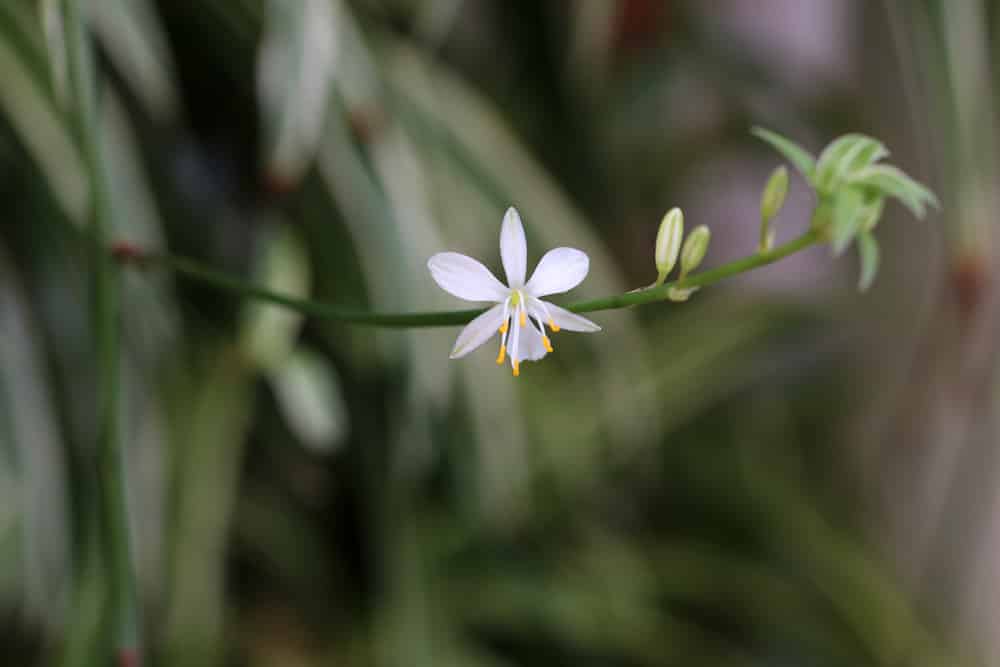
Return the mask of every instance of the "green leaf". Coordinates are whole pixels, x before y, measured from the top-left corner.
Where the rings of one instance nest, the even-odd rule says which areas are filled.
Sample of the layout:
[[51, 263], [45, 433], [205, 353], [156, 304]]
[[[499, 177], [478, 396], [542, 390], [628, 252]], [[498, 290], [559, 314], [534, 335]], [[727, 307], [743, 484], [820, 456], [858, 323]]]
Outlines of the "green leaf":
[[815, 163], [813, 156], [800, 146], [792, 141], [772, 131], [755, 126], [750, 132], [755, 136], [766, 142], [785, 157], [797, 169], [811, 181]]
[[49, 72], [37, 64], [22, 42], [7, 38], [7, 34], [0, 32], [0, 105], [0, 115], [5, 117], [43, 173], [54, 196], [69, 219], [78, 224], [84, 220], [89, 206], [89, 191], [85, 173], [77, 147], [49, 92]]
[[858, 172], [849, 180], [851, 184], [869, 188], [887, 196], [895, 197], [908, 208], [917, 218], [923, 218], [928, 205], [938, 207], [939, 203], [935, 195], [928, 189], [908, 176], [898, 168], [887, 165], [873, 165]]
[[292, 352], [286, 361], [267, 373], [280, 409], [289, 427], [305, 447], [317, 453], [330, 453], [348, 433], [348, 413], [344, 400], [339, 379], [333, 367], [322, 357], [301, 346]]
[[61, 109], [65, 109], [68, 92], [68, 63], [65, 45], [65, 32], [62, 8], [60, 0], [42, 0], [39, 9], [46, 45], [54, 95]]
[[176, 113], [179, 105], [174, 65], [165, 30], [158, 17], [156, 8], [152, 0], [102, 0], [91, 5], [93, 28], [111, 62], [115, 66], [138, 99], [152, 116], [160, 122], [170, 120]]
[[[285, 362], [293, 350], [303, 319], [302, 314], [268, 304], [253, 301], [244, 307], [241, 347], [247, 357], [262, 369], [272, 369]], [[301, 298], [308, 296], [310, 290], [311, 274], [306, 250], [293, 228], [274, 220], [272, 233], [264, 241], [257, 273], [259, 284], [286, 295]]]
[[837, 138], [824, 149], [818, 160], [815, 173], [814, 186], [821, 192], [830, 193], [836, 190], [844, 180], [889, 154], [882, 143], [866, 135], [854, 133]]
[[338, 20], [332, 5], [326, 0], [304, 0], [294, 3], [270, 0], [257, 70], [257, 81], [270, 175], [281, 184], [293, 184], [298, 182], [314, 158], [321, 141], [328, 110], [338, 44]]
[[851, 188], [839, 192], [834, 201], [833, 214], [833, 222], [831, 234], [833, 251], [836, 256], [842, 254], [853, 238], [857, 235], [865, 208], [863, 195], [859, 190]]
[[869, 201], [866, 205], [861, 217], [860, 229], [864, 232], [871, 232], [875, 227], [879, 221], [884, 211], [885, 200], [884, 196], [879, 195], [873, 200]]
[[871, 137], [860, 136], [842, 156], [836, 170], [836, 180], [842, 181], [848, 179], [861, 170], [888, 156], [890, 152], [881, 142]]
[[873, 235], [869, 232], [863, 232], [858, 235], [858, 247], [861, 266], [861, 271], [858, 286], [860, 291], [866, 291], [872, 284], [876, 276], [880, 259], [879, 247], [877, 242]]

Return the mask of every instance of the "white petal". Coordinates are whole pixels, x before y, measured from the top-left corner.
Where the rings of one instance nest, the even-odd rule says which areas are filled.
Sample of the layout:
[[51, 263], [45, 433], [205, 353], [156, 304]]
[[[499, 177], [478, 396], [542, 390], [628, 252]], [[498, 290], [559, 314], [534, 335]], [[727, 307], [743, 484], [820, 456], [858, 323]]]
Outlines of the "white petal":
[[453, 252], [437, 253], [428, 260], [428, 267], [433, 278], [441, 288], [455, 296], [470, 301], [487, 301], [500, 302], [506, 299], [509, 291], [483, 264], [472, 258], [462, 254]]
[[533, 325], [529, 325], [524, 328], [520, 343], [519, 353], [522, 360], [536, 361], [544, 357], [548, 353], [542, 341], [542, 334], [537, 331]]
[[461, 358], [484, 343], [497, 333], [502, 323], [504, 304], [498, 304], [475, 318], [461, 330], [449, 358], [455, 359]]
[[573, 248], [561, 247], [550, 250], [543, 256], [525, 288], [534, 296], [538, 297], [565, 292], [573, 288], [583, 281], [589, 270], [589, 257], [583, 252]]
[[513, 288], [523, 286], [526, 274], [526, 261], [527, 249], [525, 236], [522, 223], [519, 215], [515, 208], [509, 207], [503, 219], [500, 237], [500, 247], [502, 263], [507, 276], [508, 284]]
[[570, 331], [585, 332], [593, 332], [600, 331], [601, 327], [588, 319], [557, 306], [548, 302], [543, 302], [554, 321], [559, 327]]

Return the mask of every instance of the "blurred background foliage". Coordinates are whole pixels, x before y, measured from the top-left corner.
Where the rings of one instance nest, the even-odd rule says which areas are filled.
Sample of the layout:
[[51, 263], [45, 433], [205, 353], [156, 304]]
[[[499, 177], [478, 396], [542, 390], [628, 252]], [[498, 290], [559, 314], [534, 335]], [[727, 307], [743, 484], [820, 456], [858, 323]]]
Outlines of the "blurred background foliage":
[[[598, 337], [557, 336], [557, 352], [513, 381], [485, 349], [460, 362], [447, 361], [455, 329], [378, 330], [334, 324], [247, 302], [152, 268], [121, 272], [121, 417], [144, 658], [152, 665], [948, 665], [996, 662], [997, 571], [996, 371], [994, 34], [1000, 14], [994, 2], [795, 0], [553, 0], [89, 0], [87, 21], [97, 49], [100, 119], [118, 241], [192, 257], [288, 294], [378, 310], [426, 310], [459, 305], [433, 285], [424, 264], [432, 253], [453, 248], [496, 265], [501, 212], [516, 204], [525, 221], [534, 263], [543, 248], [571, 244], [591, 255], [591, 274], [577, 296], [601, 296], [651, 282], [656, 224], [671, 205], [714, 230], [707, 266], [750, 254], [756, 247], [758, 193], [779, 158], [747, 133], [751, 124], [770, 126], [814, 149], [847, 130], [884, 138], [897, 163], [938, 190], [945, 212], [919, 224], [894, 206], [880, 228], [884, 266], [874, 290], [862, 298], [853, 289], [857, 267], [819, 247], [676, 304], [601, 313]], [[0, 4], [0, 640], [5, 665], [111, 664], [107, 590], [118, 573], [93, 554], [97, 367], [88, 300], [88, 175], [71, 109], [61, 2], [6, 0]], [[776, 223], [779, 241], [803, 230], [813, 202], [795, 176], [788, 204]]]

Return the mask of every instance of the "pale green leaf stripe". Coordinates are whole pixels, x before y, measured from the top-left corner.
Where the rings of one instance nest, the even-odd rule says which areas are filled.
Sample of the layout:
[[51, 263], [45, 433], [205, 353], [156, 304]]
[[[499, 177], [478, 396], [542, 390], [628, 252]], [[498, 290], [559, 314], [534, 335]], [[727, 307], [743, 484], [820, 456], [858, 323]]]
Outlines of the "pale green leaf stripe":
[[788, 139], [772, 131], [755, 126], [751, 131], [754, 135], [769, 144], [780, 153], [811, 181], [815, 165], [815, 160], [805, 149]]
[[861, 270], [858, 287], [860, 291], [866, 291], [872, 284], [876, 276], [879, 264], [880, 255], [877, 241], [871, 233], [867, 232], [862, 232], [858, 237], [858, 246], [861, 265]]
[[85, 217], [89, 201], [88, 186], [80, 157], [75, 145], [44, 91], [45, 87], [37, 78], [33, 78], [23, 63], [4, 41], [0, 41], [0, 104], [0, 111], [5, 115], [44, 174], [55, 197], [71, 221], [80, 224]]

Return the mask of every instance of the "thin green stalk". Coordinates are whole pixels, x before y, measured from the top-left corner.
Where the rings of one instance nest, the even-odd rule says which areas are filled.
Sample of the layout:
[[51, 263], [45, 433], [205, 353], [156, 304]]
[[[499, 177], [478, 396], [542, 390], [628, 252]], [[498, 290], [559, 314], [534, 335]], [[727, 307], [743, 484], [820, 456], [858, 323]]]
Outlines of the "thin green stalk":
[[90, 181], [91, 206], [92, 312], [98, 371], [98, 425], [96, 455], [96, 472], [100, 494], [99, 502], [103, 560], [106, 568], [109, 610], [105, 616], [112, 624], [116, 664], [133, 666], [139, 664], [138, 617], [135, 578], [130, 543], [126, 489], [126, 474], [119, 428], [120, 380], [120, 313], [118, 268], [105, 251], [113, 225], [113, 215], [107, 166], [102, 154], [99, 119], [96, 107], [96, 77], [92, 48], [86, 22], [88, 13], [87, 0], [66, 0], [65, 7], [68, 66], [77, 131]]
[[[484, 309], [401, 313], [377, 313], [291, 297], [260, 287], [247, 284], [243, 279], [203, 265], [191, 259], [167, 255], [146, 255], [123, 252], [118, 255], [125, 260], [133, 259], [140, 265], [150, 264], [168, 269], [178, 274], [246, 298], [257, 299], [293, 309], [310, 316], [353, 324], [386, 327], [408, 328], [464, 325], [481, 313]], [[687, 277], [681, 281], [669, 281], [660, 286], [603, 298], [573, 303], [566, 306], [569, 310], [581, 313], [630, 307], [667, 300], [670, 287], [703, 287], [772, 263], [823, 241], [821, 234], [815, 230], [810, 230], [799, 237], [765, 252], [761, 252]]]

